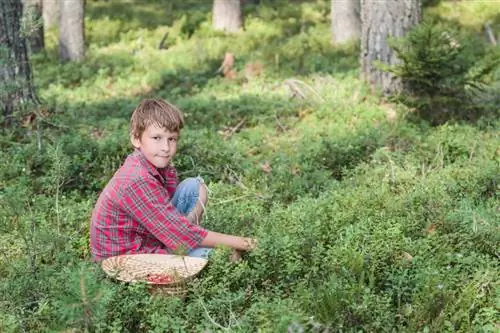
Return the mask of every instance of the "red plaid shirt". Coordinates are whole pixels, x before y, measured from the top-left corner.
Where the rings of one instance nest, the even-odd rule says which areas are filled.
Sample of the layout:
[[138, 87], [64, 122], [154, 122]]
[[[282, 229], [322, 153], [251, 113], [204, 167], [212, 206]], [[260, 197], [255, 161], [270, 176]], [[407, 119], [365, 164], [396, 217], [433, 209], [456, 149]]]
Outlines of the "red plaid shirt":
[[170, 202], [178, 183], [176, 169], [172, 166], [162, 169], [158, 169], [148, 162], [140, 149], [128, 156], [124, 163], [111, 179], [100, 195], [92, 214], [90, 230], [90, 246], [92, 255], [95, 260], [101, 260], [111, 256], [134, 253], [171, 253], [179, 247], [188, 251], [198, 246], [207, 235], [207, 231], [189, 222]]

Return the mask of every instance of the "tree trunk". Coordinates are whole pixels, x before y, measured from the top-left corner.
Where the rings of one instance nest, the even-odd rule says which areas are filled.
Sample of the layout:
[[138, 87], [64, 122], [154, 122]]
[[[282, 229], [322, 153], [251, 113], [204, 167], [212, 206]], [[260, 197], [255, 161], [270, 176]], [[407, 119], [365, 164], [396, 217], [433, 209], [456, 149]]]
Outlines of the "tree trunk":
[[22, 5], [21, 0], [0, 0], [0, 105], [5, 124], [11, 123], [11, 117], [15, 110], [30, 103], [36, 103], [37, 101], [32, 81], [32, 73], [28, 56], [26, 39], [21, 30]]
[[341, 44], [353, 40], [359, 39], [361, 35], [361, 19], [360, 15], [361, 7], [360, 0], [332, 0], [331, 3], [332, 37], [332, 44]]
[[84, 38], [84, 0], [61, 0], [60, 13], [60, 24], [59, 47], [60, 59], [63, 61], [78, 61], [83, 60], [85, 51]]
[[388, 46], [388, 37], [404, 37], [412, 27], [420, 22], [421, 14], [421, 0], [362, 0], [362, 41], [361, 54], [362, 72], [366, 81], [374, 88], [377, 86], [381, 87], [384, 94], [391, 94], [401, 90], [403, 84], [400, 80], [393, 77], [391, 73], [385, 72], [375, 66], [374, 62], [378, 61], [386, 65], [393, 65], [399, 62], [394, 51]]
[[243, 25], [243, 21], [241, 5], [240, 0], [214, 0], [213, 9], [213, 28], [216, 30], [220, 30], [228, 32], [235, 32], [239, 30]]
[[29, 42], [31, 51], [35, 53], [40, 51], [44, 49], [44, 28], [42, 16], [43, 8], [42, 0], [24, 0], [24, 12], [25, 16], [29, 23], [28, 26], [30, 27], [29, 36]]
[[43, 17], [44, 25], [45, 29], [49, 29], [54, 26], [58, 26], [60, 19], [60, 5], [59, 0], [43, 0]]

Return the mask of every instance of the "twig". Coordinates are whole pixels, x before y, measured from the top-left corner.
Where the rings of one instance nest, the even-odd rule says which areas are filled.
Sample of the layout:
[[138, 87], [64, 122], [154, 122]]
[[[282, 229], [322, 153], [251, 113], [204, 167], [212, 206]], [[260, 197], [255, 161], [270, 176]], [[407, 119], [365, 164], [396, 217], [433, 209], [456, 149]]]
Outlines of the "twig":
[[252, 194], [247, 194], [234, 198], [229, 199], [218, 201], [220, 202], [215, 202], [211, 204], [211, 206], [225, 204], [227, 203], [236, 201], [242, 199], [252, 196]]
[[472, 160], [474, 156], [475, 149], [477, 145], [477, 141], [476, 143], [475, 141], [470, 152], [469, 157], [469, 161], [473, 161]]
[[225, 167], [225, 170], [229, 171], [230, 174], [227, 176], [231, 177], [230, 180], [233, 181], [240, 187], [244, 190], [249, 190], [247, 186], [245, 186], [241, 180], [241, 179], [234, 170], [232, 170], [227, 164]]
[[228, 131], [224, 133], [224, 139], [226, 140], [228, 139], [242, 127], [246, 121], [247, 120], [245, 116], [237, 125], [233, 127]]
[[395, 170], [394, 169], [394, 165], [395, 165], [389, 154], [388, 155], [387, 151], [384, 151], [385, 154], [388, 159], [390, 167], [391, 178], [390, 181], [391, 184], [395, 184], [396, 180]]
[[295, 91], [294, 96], [298, 93], [303, 99], [306, 99], [306, 95], [304, 93], [298, 86], [298, 84], [299, 84], [305, 87], [321, 100], [321, 102], [325, 102], [325, 101], [317, 91], [309, 85], [302, 81], [295, 79], [289, 79], [285, 81], [285, 85], [286, 83], [294, 93]]
[[236, 126], [231, 129], [229, 133], [226, 137], [226, 139], [227, 139], [232, 136], [232, 135], [238, 131], [239, 131], [246, 121], [246, 118], [243, 118]]
[[37, 141], [37, 145], [38, 151], [42, 151], [42, 130], [41, 121], [42, 120], [38, 119], [36, 121], [36, 127]]
[[159, 45], [159, 49], [168, 49], [168, 47], [165, 47], [164, 43], [165, 43], [167, 38], [169, 34], [169, 31], [167, 31], [164, 35]]
[[275, 119], [276, 119], [278, 125], [282, 132], [285, 132], [287, 129], [280, 121], [277, 115], [275, 115]]
[[300, 96], [302, 99], [306, 99], [306, 97], [305, 95], [300, 88], [299, 88], [294, 80], [290, 79], [291, 80], [286, 80], [285, 82], [288, 86], [292, 92], [292, 97]]
[[497, 45], [497, 42], [494, 34], [491, 27], [490, 22], [486, 22], [485, 25], [485, 27], [486, 33], [488, 37], [490, 42], [495, 46]]
[[215, 321], [210, 315], [207, 308], [206, 307], [203, 301], [200, 299], [199, 301], [204, 310], [206, 315], [208, 319], [212, 324], [218, 328], [222, 329], [224, 331], [229, 331], [230, 329], [230, 327], [225, 327], [220, 324], [216, 322]]

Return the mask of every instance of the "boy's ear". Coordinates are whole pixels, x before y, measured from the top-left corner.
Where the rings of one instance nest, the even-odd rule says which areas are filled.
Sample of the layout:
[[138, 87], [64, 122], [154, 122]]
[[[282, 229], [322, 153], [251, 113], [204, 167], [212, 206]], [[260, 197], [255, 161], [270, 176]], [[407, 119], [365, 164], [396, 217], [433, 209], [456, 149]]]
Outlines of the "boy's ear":
[[140, 148], [141, 144], [140, 138], [135, 137], [137, 136], [131, 135], [130, 138], [132, 145], [136, 148]]

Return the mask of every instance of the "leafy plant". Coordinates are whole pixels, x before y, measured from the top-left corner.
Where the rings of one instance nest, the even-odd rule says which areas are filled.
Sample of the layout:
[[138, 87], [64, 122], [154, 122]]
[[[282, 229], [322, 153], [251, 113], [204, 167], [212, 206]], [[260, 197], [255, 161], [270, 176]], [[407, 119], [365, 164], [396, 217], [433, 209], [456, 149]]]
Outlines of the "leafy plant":
[[426, 119], [438, 125], [451, 118], [466, 119], [474, 119], [486, 112], [496, 111], [482, 109], [475, 97], [486, 90], [487, 85], [491, 82], [491, 74], [500, 63], [499, 59], [494, 50], [488, 51], [484, 44], [456, 28], [449, 25], [430, 22], [425, 22], [409, 32], [406, 37], [398, 40], [393, 40], [390, 44], [395, 51], [401, 63], [386, 69], [393, 73], [397, 77], [402, 78], [408, 95], [402, 97], [404, 102], [415, 108]]

